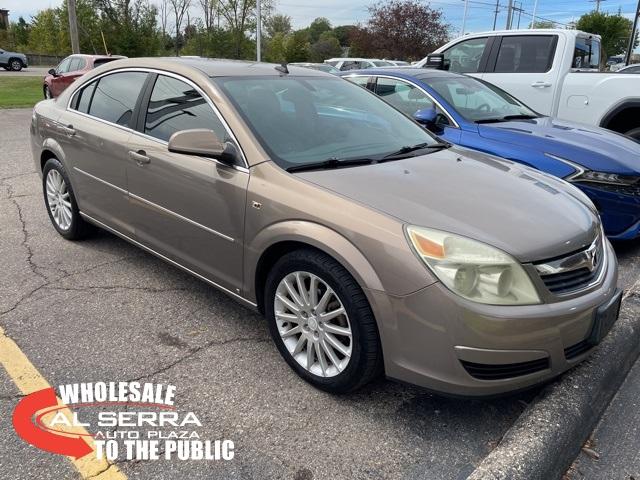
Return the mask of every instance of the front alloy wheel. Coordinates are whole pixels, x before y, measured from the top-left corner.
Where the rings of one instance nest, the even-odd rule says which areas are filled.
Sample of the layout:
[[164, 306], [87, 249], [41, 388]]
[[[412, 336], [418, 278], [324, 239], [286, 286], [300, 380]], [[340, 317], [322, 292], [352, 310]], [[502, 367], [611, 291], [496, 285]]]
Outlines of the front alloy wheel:
[[277, 288], [274, 305], [276, 322], [280, 336], [288, 351], [297, 363], [312, 374], [323, 377], [332, 377], [343, 371], [348, 365], [352, 351], [352, 333], [348, 316], [342, 303], [334, 291], [320, 278], [312, 273], [297, 271], [284, 276]]
[[50, 90], [49, 86], [45, 85], [44, 88], [44, 97], [45, 99], [49, 99], [53, 98]]
[[23, 67], [23, 65], [21, 61], [19, 60], [12, 60], [10, 64], [10, 66], [11, 70], [16, 71], [20, 71]]
[[381, 346], [376, 321], [365, 294], [351, 274], [336, 260], [320, 251], [309, 248], [302, 248], [287, 253], [276, 262], [267, 276], [264, 295], [264, 306], [271, 335], [283, 358], [296, 373], [308, 382], [319, 388], [332, 393], [345, 393], [356, 390], [370, 381], [383, 371]]

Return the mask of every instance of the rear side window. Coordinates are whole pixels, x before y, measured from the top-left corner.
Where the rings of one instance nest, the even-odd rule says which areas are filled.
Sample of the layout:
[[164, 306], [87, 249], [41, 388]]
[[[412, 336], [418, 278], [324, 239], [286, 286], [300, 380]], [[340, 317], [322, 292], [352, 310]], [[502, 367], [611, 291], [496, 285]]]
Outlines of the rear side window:
[[224, 141], [227, 137], [225, 127], [205, 99], [190, 85], [172, 77], [159, 75], [153, 88], [146, 115], [145, 124], [145, 134], [149, 135], [167, 142], [172, 134], [178, 131], [193, 129], [206, 129], [213, 130], [219, 139]]
[[76, 95], [76, 99], [74, 101], [74, 106], [73, 108], [80, 112], [85, 113], [89, 113], [89, 110], [97, 82], [92, 82], [91, 84], [84, 88]]
[[89, 114], [98, 118], [123, 126], [129, 126], [135, 106], [136, 102], [147, 77], [147, 73], [143, 72], [122, 72], [105, 76], [99, 79], [89, 107]]
[[556, 36], [552, 35], [527, 35], [525, 36], [507, 36], [503, 37], [498, 54], [495, 67], [494, 72], [499, 73], [543, 73], [549, 71], [552, 65], [556, 44]]
[[572, 68], [579, 69], [600, 69], [600, 42], [594, 39], [588, 39], [577, 37], [572, 64]]

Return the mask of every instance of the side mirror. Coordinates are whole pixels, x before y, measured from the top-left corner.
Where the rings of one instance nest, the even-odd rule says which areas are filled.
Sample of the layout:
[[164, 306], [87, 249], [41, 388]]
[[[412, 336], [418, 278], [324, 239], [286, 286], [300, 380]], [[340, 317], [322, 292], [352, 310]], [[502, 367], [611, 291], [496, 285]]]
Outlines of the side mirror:
[[415, 112], [414, 119], [419, 123], [430, 129], [434, 128], [436, 126], [437, 114], [435, 107], [425, 109], [421, 109]]
[[52, 68], [48, 70], [48, 74], [53, 75], [51, 76], [57, 77], [58, 75], [58, 74], [54, 68]]
[[432, 68], [442, 70], [449, 70], [449, 62], [445, 58], [444, 53], [437, 53], [428, 55], [424, 67], [427, 68]]
[[175, 132], [170, 138], [168, 144], [168, 149], [170, 152], [194, 155], [216, 159], [226, 164], [231, 165], [235, 163], [235, 148], [227, 148], [227, 145], [219, 139], [213, 131], [208, 129], [192, 129]]

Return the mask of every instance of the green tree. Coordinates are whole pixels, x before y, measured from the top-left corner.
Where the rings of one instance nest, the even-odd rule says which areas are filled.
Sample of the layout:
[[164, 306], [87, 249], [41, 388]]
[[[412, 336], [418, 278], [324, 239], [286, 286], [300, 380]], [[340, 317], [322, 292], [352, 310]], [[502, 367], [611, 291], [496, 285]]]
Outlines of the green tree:
[[15, 21], [11, 26], [11, 30], [13, 34], [13, 40], [17, 49], [26, 47], [28, 43], [29, 37], [30, 26], [21, 15], [16, 23]]
[[268, 38], [274, 38], [278, 33], [286, 35], [292, 32], [291, 18], [289, 15], [281, 14], [274, 14], [265, 20], [264, 23], [265, 32]]
[[[76, 0], [76, 12], [78, 24], [78, 34], [80, 46], [80, 51], [83, 53], [100, 54], [105, 53], [102, 43], [100, 32], [100, 17], [95, 8], [92, 0]], [[70, 38], [68, 16], [68, 8], [67, 1], [64, 1], [62, 5], [56, 10], [61, 29], [61, 43], [65, 46], [64, 53], [71, 53], [70, 47], [71, 43]]]
[[340, 56], [342, 52], [342, 48], [339, 41], [333, 33], [334, 32], [326, 31], [320, 35], [319, 39], [309, 47], [309, 58], [312, 62], [316, 62], [320, 63], [329, 58]]
[[314, 43], [318, 41], [323, 33], [332, 30], [331, 24], [328, 19], [323, 17], [319, 17], [312, 22], [308, 28], [309, 36], [309, 42]]
[[290, 63], [293, 62], [304, 62], [308, 60], [309, 54], [309, 33], [305, 30], [298, 30], [287, 36], [284, 43], [285, 57], [286, 62]]
[[[605, 53], [604, 58], [622, 53], [627, 50], [633, 22], [619, 14], [613, 15], [606, 13], [593, 11], [580, 17], [576, 25], [576, 29], [602, 36], [602, 47]], [[638, 43], [636, 38], [636, 47]]]
[[96, 0], [96, 4], [101, 12], [101, 28], [104, 34], [110, 53], [131, 56], [147, 56], [157, 54], [160, 50], [161, 41], [157, 26], [157, 9], [146, 0]]
[[37, 13], [32, 19], [28, 43], [28, 47], [31, 52], [52, 55], [58, 55], [67, 53], [71, 47], [63, 45], [59, 16], [55, 9], [45, 9]]
[[333, 33], [338, 40], [341, 46], [346, 46], [350, 45], [351, 41], [351, 37], [352, 33], [357, 27], [353, 25], [341, 25], [343, 26], [338, 26], [333, 29]]
[[269, 62], [278, 63], [282, 63], [286, 61], [286, 51], [285, 47], [286, 37], [282, 32], [278, 32], [273, 35], [267, 43], [265, 54], [265, 60]]

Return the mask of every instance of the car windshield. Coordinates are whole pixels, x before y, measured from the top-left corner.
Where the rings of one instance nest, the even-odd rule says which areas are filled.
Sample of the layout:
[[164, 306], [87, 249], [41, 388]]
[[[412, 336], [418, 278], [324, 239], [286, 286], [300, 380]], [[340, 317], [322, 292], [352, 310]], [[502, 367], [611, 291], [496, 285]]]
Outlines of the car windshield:
[[342, 161], [357, 159], [379, 159], [407, 147], [424, 144], [428, 146], [437, 144], [437, 140], [417, 124], [367, 90], [342, 79], [328, 76], [291, 76], [219, 77], [214, 79], [221, 87], [274, 161], [284, 168], [297, 167], [329, 160]]
[[530, 117], [534, 118], [539, 116], [538, 114], [502, 90], [488, 83], [467, 77], [446, 77], [426, 79], [422, 81], [429, 85], [453, 107], [457, 113], [467, 120], [480, 123]]

